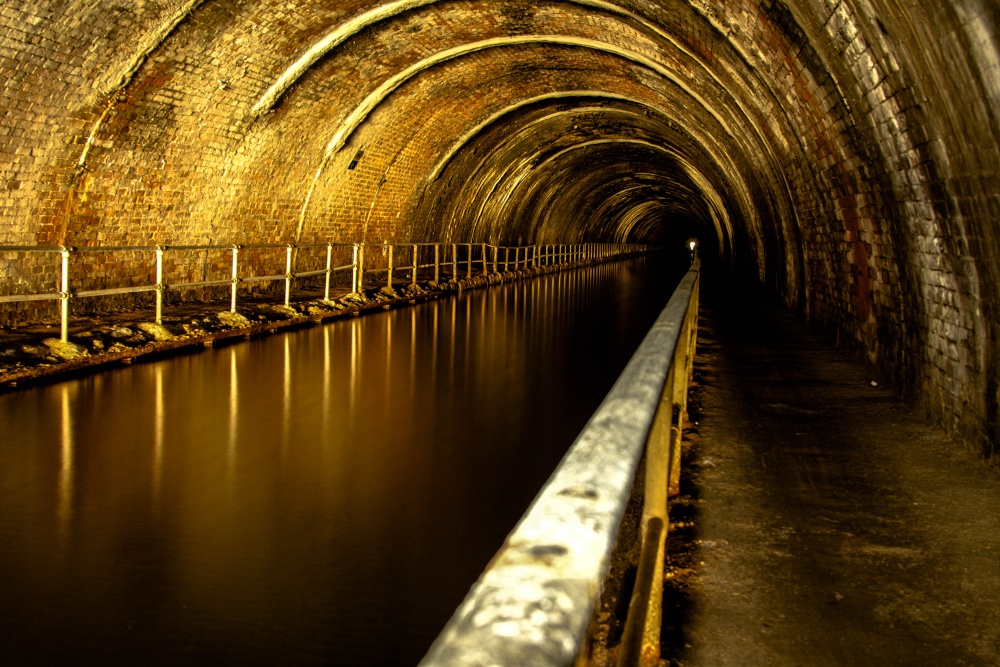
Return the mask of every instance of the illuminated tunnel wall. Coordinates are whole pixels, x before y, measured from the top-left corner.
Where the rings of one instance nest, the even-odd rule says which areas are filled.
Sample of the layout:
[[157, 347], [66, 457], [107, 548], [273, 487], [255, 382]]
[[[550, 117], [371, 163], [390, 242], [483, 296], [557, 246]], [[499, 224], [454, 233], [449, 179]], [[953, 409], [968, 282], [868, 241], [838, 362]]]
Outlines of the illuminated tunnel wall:
[[[27, 0], [0, 6], [0, 243], [57, 245], [450, 240], [506, 244], [598, 242], [678, 243], [696, 235], [722, 268], [751, 273], [861, 356], [881, 378], [986, 457], [997, 448], [1000, 365], [1000, 161], [997, 112], [1000, 101], [999, 8], [988, 0], [559, 0], [550, 2], [442, 0]], [[37, 279], [38, 267], [3, 256], [4, 280], [20, 288]], [[37, 314], [30, 304], [4, 312], [7, 323]], [[96, 282], [117, 270], [111, 261], [91, 267]]]

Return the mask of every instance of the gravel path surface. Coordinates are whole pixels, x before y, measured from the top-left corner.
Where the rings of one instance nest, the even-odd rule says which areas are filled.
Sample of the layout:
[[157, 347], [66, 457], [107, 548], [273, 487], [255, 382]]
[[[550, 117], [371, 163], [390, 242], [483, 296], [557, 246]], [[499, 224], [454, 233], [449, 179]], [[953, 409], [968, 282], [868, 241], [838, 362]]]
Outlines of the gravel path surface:
[[722, 296], [706, 289], [692, 399], [687, 472], [682, 494], [673, 504], [663, 665], [1000, 665], [1000, 474], [911, 412], [842, 353], [830, 347], [792, 315], [753, 295]]

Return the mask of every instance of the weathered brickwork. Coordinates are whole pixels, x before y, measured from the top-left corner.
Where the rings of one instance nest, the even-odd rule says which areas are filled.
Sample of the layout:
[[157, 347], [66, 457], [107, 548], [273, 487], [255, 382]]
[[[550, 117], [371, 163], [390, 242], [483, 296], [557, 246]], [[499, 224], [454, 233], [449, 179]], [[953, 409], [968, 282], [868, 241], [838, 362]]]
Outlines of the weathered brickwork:
[[[502, 243], [601, 241], [678, 242], [692, 236], [751, 272], [870, 365], [873, 372], [988, 457], [1000, 446], [1000, 12], [985, 0], [830, 0], [490, 1], [254, 0], [92, 0], [77, 3], [28, 0], [0, 5], [0, 245], [76, 246], [420, 241], [436, 239]], [[73, 255], [75, 289], [152, 282], [150, 253]], [[58, 256], [0, 250], [0, 295], [58, 291]], [[167, 271], [178, 279], [225, 279], [230, 269], [228, 250], [168, 254]], [[4, 305], [0, 323], [52, 317], [53, 302]], [[282, 252], [247, 251], [240, 260], [255, 271], [283, 273]], [[320, 259], [304, 249], [295, 254], [299, 267], [313, 267]]]

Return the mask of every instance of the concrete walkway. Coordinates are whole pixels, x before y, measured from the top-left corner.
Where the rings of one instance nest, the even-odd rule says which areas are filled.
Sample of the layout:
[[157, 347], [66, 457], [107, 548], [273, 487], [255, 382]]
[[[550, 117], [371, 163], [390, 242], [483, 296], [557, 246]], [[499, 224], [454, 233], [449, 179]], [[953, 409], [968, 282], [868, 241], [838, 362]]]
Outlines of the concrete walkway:
[[817, 337], [793, 316], [752, 295], [724, 298], [706, 287], [692, 406], [688, 471], [682, 496], [674, 504], [665, 616], [664, 664], [700, 666], [733, 665], [803, 666], [888, 665], [1000, 665], [1000, 472], [979, 461], [899, 404], [890, 391], [873, 385], [858, 365]]

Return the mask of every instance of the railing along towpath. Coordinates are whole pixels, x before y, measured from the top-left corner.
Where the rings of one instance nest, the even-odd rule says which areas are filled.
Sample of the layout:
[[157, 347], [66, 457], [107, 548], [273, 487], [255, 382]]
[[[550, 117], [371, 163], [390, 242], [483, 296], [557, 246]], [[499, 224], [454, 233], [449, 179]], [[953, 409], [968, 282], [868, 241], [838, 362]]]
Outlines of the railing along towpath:
[[[42, 274], [54, 277], [49, 288], [42, 282], [18, 282], [0, 287], [0, 303], [59, 301], [61, 341], [68, 341], [71, 303], [76, 299], [154, 293], [157, 324], [161, 324], [167, 293], [200, 288], [229, 288], [230, 311], [236, 313], [238, 298], [249, 293], [249, 283], [284, 282], [284, 305], [289, 306], [296, 281], [322, 280], [325, 301], [330, 301], [331, 287], [339, 275], [348, 277], [351, 291], [358, 294], [369, 279], [383, 279], [390, 289], [401, 278], [415, 284], [422, 277], [437, 283], [493, 273], [611, 259], [646, 249], [640, 245], [599, 243], [515, 246], [497, 246], [484, 243], [409, 243], [403, 244], [325, 243], [318, 244], [182, 245], [78, 247], [58, 246], [0, 246], [0, 257], [14, 255], [3, 263], [16, 268], [7, 271], [7, 282], [19, 274], [15, 264], [26, 261], [28, 255], [58, 255], [57, 267], [42, 266]], [[74, 261], [90, 254], [109, 254], [113, 257], [102, 281], [118, 283], [97, 285], [92, 270], [74, 268]], [[168, 268], [168, 255], [178, 267], [185, 263], [176, 258], [187, 255], [187, 270], [175, 269], [173, 278]], [[191, 266], [204, 267], [202, 279], [191, 279]], [[142, 283], [143, 275], [155, 275], [154, 282]], [[253, 262], [241, 259], [252, 252]], [[145, 254], [149, 260], [136, 260]]]
[[584, 663], [588, 634], [639, 465], [645, 459], [642, 522], [642, 553], [619, 654], [619, 665], [658, 664], [665, 541], [668, 529], [667, 497], [679, 491], [681, 440], [697, 332], [699, 263], [696, 259], [623, 373], [429, 651], [420, 667], [505, 665], [559, 667]]

